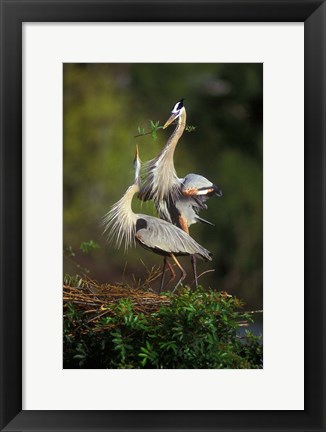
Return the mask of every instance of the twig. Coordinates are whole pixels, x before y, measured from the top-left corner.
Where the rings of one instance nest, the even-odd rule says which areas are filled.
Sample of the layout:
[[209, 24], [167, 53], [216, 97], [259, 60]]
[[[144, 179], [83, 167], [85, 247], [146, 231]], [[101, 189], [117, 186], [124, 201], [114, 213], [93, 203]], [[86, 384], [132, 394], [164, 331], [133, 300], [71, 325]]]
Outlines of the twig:
[[[216, 269], [210, 269], [212, 270], [207, 270], [203, 272], [198, 276], [197, 275], [197, 280], [202, 276], [207, 273], [212, 272], [216, 271], [214, 270]], [[191, 284], [192, 286], [195, 281], [195, 279], [194, 279]]]
[[251, 311], [247, 311], [243, 313], [246, 313], [250, 314], [259, 313], [263, 313], [263, 310], [255, 310]]

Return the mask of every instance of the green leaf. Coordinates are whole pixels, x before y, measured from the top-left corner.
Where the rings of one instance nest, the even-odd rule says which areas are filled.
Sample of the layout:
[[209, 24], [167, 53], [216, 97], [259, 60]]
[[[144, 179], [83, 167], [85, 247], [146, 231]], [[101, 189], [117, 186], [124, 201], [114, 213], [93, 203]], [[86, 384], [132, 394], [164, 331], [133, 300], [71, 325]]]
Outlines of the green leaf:
[[84, 253], [88, 253], [92, 250], [100, 247], [99, 245], [92, 240], [89, 240], [89, 241], [81, 243], [80, 248]]

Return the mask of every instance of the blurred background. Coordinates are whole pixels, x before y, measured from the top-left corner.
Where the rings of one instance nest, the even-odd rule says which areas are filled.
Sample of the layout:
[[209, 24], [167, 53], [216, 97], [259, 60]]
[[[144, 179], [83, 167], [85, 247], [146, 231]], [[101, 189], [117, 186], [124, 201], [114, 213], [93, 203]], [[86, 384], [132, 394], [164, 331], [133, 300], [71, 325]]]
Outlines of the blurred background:
[[[116, 251], [102, 235], [101, 218], [124, 193], [133, 180], [133, 162], [136, 142], [143, 162], [151, 159], [158, 154], [173, 131], [174, 126], [158, 131], [156, 141], [149, 135], [135, 138], [139, 126], [150, 132], [150, 120], [164, 125], [174, 104], [183, 97], [187, 112], [187, 124], [197, 128], [191, 132], [184, 132], [175, 151], [174, 163], [178, 176], [182, 177], [189, 173], [201, 174], [220, 186], [224, 195], [207, 200], [208, 210], [202, 211], [200, 216], [214, 223], [215, 227], [198, 223], [190, 227], [190, 234], [214, 255], [212, 263], [198, 260], [198, 274], [212, 269], [198, 280], [203, 286], [225, 291], [242, 299], [249, 308], [261, 308], [263, 296], [263, 64], [64, 64], [64, 180], [64, 248], [74, 248], [76, 262], [90, 270], [90, 277], [101, 283], [124, 283], [146, 278], [148, 269], [162, 264], [162, 258], [137, 246], [125, 253], [123, 249]], [[135, 212], [155, 214], [151, 204], [143, 204], [142, 209], [136, 197], [132, 205]], [[80, 250], [80, 244], [90, 240], [96, 242], [100, 247], [87, 254]], [[64, 258], [64, 273], [76, 274], [76, 268], [70, 259]], [[189, 257], [180, 258], [188, 273], [186, 283], [193, 281]], [[152, 288], [159, 288], [158, 278]]]

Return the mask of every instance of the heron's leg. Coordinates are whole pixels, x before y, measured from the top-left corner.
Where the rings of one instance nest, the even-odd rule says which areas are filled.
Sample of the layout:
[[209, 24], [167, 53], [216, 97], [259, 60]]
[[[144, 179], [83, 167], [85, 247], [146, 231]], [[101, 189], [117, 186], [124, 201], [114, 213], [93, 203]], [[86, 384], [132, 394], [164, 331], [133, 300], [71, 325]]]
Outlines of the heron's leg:
[[198, 280], [196, 264], [196, 256], [194, 255], [192, 255], [191, 260], [192, 265], [193, 269], [195, 285], [196, 289], [198, 288]]
[[164, 285], [165, 273], [167, 262], [168, 264], [167, 257], [164, 257], [163, 267], [162, 272], [160, 288], [159, 293], [163, 290]]
[[171, 275], [169, 281], [166, 283], [168, 284], [173, 280], [175, 279], [176, 275], [176, 274], [167, 257], [164, 258], [164, 263], [162, 273], [160, 288], [160, 292], [163, 290], [164, 286], [164, 282], [166, 269], [166, 265], [167, 265], [170, 271]]
[[171, 274], [171, 276], [168, 283], [169, 283], [173, 280], [175, 279], [176, 275], [176, 274], [173, 268], [167, 258], [167, 264], [170, 270]]
[[180, 279], [177, 284], [172, 291], [173, 292], [175, 291], [180, 284], [185, 278], [186, 277], [186, 273], [185, 271], [174, 255], [175, 254], [171, 254], [171, 256], [181, 271], [182, 274]]

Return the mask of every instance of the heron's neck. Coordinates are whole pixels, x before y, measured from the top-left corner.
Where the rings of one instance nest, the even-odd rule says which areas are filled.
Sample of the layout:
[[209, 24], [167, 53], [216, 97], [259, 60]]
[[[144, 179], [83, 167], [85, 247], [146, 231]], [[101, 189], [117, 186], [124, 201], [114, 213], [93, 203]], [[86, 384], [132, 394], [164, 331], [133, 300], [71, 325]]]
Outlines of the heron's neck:
[[183, 109], [181, 114], [178, 118], [178, 122], [176, 127], [166, 144], [162, 151], [162, 155], [165, 159], [173, 162], [173, 157], [176, 146], [178, 142], [184, 131], [186, 124], [186, 111], [187, 110]]
[[121, 199], [117, 203], [113, 205], [111, 209], [105, 216], [103, 220], [105, 227], [104, 232], [109, 231], [111, 237], [115, 238], [117, 247], [121, 247], [120, 246], [124, 240], [125, 246], [125, 250], [135, 242], [134, 238], [137, 216], [132, 210], [132, 201], [133, 197], [139, 190], [139, 186], [136, 182], [131, 186], [129, 187]]
[[147, 175], [144, 190], [149, 193], [150, 198], [154, 200], [156, 204], [161, 201], [167, 198], [170, 194], [174, 195], [179, 188], [180, 182], [177, 176], [174, 166], [173, 157], [175, 148], [185, 128], [186, 122], [186, 113], [184, 108], [178, 119], [178, 124], [160, 154], [154, 159], [149, 162], [146, 167]]
[[123, 201], [123, 203], [120, 208], [121, 208], [121, 213], [130, 216], [129, 220], [133, 222], [137, 219], [135, 214], [132, 209], [132, 201], [135, 194], [139, 192], [140, 189], [138, 181], [129, 187], [120, 201]]
[[184, 108], [180, 116], [179, 116], [177, 125], [175, 129], [157, 159], [155, 164], [158, 179], [163, 180], [164, 183], [160, 186], [158, 184], [158, 189], [162, 190], [164, 196], [166, 191], [163, 192], [163, 189], [169, 190], [176, 181], [177, 183], [177, 175], [174, 166], [174, 162], [173, 158], [175, 149], [179, 140], [183, 133], [186, 125], [186, 112]]

